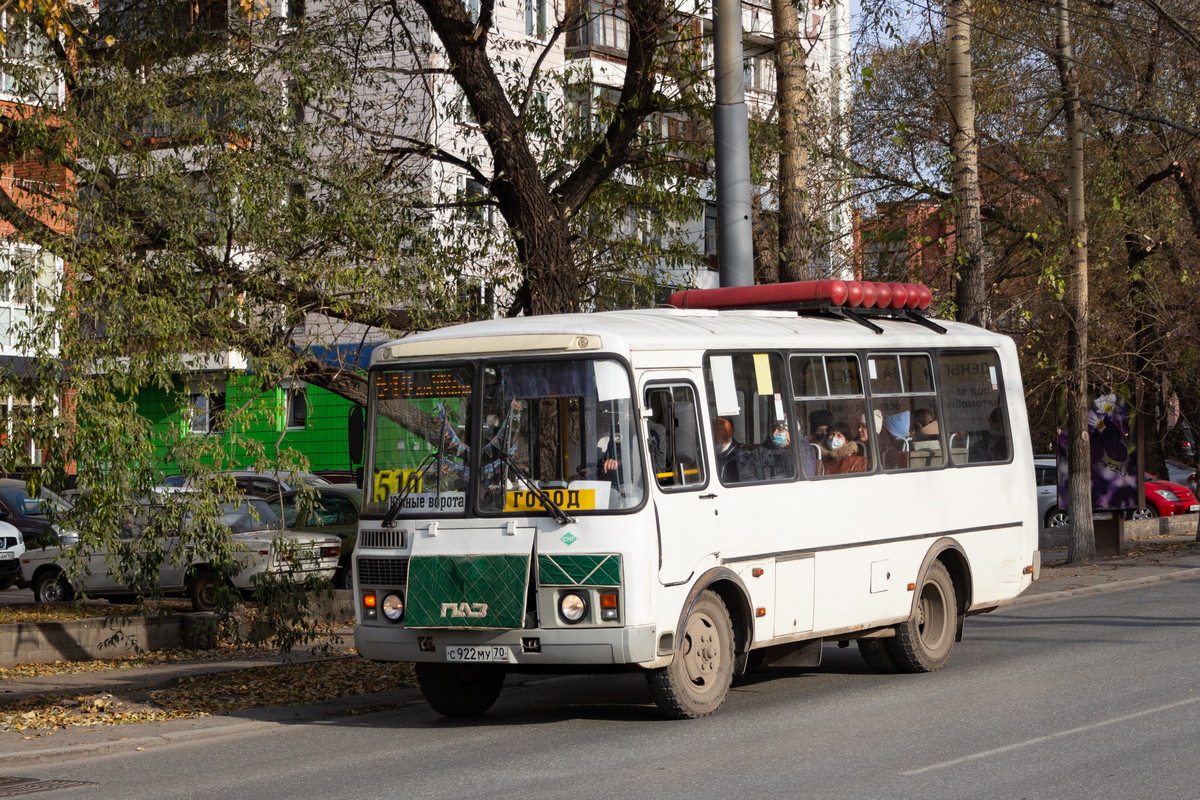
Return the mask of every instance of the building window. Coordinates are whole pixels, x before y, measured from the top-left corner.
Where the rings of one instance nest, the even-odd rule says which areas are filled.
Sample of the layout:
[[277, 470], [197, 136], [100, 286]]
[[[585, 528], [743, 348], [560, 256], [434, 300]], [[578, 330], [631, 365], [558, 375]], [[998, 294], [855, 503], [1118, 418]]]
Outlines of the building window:
[[305, 384], [298, 382], [289, 382], [284, 385], [286, 401], [286, 409], [285, 416], [287, 429], [306, 429], [308, 414], [308, 404]]
[[48, 310], [55, 295], [60, 268], [55, 257], [38, 249], [7, 243], [0, 243], [0, 355], [20, 355], [27, 354], [20, 346], [19, 337], [29, 330], [40, 310]]
[[481, 222], [491, 225], [495, 222], [494, 216], [495, 212], [494, 206], [490, 201], [490, 195], [487, 188], [480, 182], [474, 178], [464, 177], [462, 185], [461, 201], [468, 214]]
[[48, 64], [49, 52], [43, 41], [45, 34], [32, 25], [26, 17], [16, 14], [10, 9], [0, 13], [0, 27], [4, 34], [4, 41], [0, 46], [0, 92], [21, 98], [24, 102], [37, 102], [40, 97], [55, 89], [57, 82]]
[[744, 87], [746, 91], [765, 93], [775, 93], [775, 76], [774, 65], [770, 57], [760, 56], [753, 56], [745, 59], [744, 64]]
[[196, 389], [191, 392], [189, 398], [189, 403], [191, 415], [190, 424], [190, 432], [197, 434], [218, 434], [224, 432], [225, 393], [224, 388], [215, 388]]
[[546, 38], [548, 28], [549, 0], [525, 0], [525, 35], [542, 40]]
[[601, 48], [624, 54], [628, 48], [628, 27], [625, 17], [624, 5], [616, 0], [583, 0], [580, 4], [581, 22], [568, 33], [568, 47], [579, 47]]

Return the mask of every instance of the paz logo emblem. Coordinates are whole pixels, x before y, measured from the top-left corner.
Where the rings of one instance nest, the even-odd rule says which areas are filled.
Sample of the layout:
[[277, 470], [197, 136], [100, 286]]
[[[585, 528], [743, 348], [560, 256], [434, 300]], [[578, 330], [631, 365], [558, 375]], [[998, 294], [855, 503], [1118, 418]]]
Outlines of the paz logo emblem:
[[571, 533], [567, 531], [560, 539], [563, 543], [569, 546], [573, 544], [578, 538]]
[[459, 603], [449, 602], [441, 603], [441, 616], [455, 618], [483, 618], [487, 616], [488, 606], [486, 603], [471, 603], [463, 602]]

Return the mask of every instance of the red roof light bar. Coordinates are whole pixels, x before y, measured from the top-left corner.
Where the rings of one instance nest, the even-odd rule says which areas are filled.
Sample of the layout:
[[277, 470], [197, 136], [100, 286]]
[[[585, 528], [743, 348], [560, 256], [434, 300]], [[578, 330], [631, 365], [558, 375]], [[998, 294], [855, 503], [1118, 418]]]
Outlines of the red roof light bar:
[[804, 306], [824, 306], [869, 309], [913, 310], [922, 311], [928, 308], [932, 300], [932, 292], [921, 284], [859, 281], [821, 280], [673, 292], [668, 302], [678, 309], [725, 309]]

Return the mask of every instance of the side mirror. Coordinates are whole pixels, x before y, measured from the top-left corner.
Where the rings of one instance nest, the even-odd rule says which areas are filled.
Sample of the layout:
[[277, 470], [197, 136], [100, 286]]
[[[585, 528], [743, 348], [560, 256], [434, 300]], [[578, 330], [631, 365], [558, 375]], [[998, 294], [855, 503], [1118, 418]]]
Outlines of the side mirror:
[[361, 464], [363, 459], [365, 428], [365, 411], [362, 405], [355, 405], [350, 409], [348, 419], [348, 440], [349, 460], [351, 465]]

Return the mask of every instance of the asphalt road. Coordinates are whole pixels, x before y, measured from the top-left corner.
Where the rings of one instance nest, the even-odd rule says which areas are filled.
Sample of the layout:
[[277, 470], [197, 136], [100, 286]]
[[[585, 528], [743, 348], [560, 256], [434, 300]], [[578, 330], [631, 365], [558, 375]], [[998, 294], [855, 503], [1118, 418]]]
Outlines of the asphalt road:
[[971, 619], [948, 668], [929, 675], [877, 675], [866, 670], [854, 649], [825, 648], [825, 665], [817, 671], [766, 670], [741, 683], [716, 717], [677, 723], [658, 718], [639, 676], [528, 678], [507, 690], [489, 716], [475, 724], [442, 719], [423, 705], [353, 717], [269, 727], [259, 732], [74, 761], [19, 768], [20, 777], [96, 782], [36, 795], [51, 798], [220, 798], [601, 798], [912, 798], [1148, 800], [1200, 797], [1200, 764], [1195, 748], [1200, 725], [1198, 578], [1157, 583], [1121, 591], [1074, 596]]

